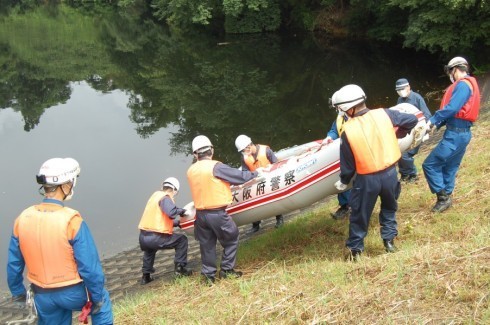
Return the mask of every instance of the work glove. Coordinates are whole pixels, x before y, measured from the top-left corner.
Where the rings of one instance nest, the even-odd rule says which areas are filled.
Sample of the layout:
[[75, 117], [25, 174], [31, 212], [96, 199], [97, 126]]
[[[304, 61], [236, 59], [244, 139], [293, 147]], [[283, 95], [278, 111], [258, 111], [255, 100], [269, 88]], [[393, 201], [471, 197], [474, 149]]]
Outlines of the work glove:
[[338, 188], [336, 189], [340, 191], [344, 191], [346, 190], [348, 185], [347, 184], [343, 184], [339, 179], [335, 184], [335, 187]]
[[427, 133], [431, 132], [434, 128], [434, 125], [430, 122], [432, 121], [428, 120], [425, 126], [426, 133]]
[[264, 168], [262, 167], [260, 167], [256, 169], [258, 179], [259, 178], [265, 177], [264, 176]]
[[329, 136], [328, 136], [322, 141], [321, 146], [327, 145], [333, 142], [333, 139]]
[[420, 145], [423, 140], [423, 138], [426, 134], [427, 127], [425, 126], [427, 125], [418, 125], [420, 126], [416, 126], [412, 131], [413, 139], [411, 144], [409, 148], [410, 149], [416, 148], [419, 144]]

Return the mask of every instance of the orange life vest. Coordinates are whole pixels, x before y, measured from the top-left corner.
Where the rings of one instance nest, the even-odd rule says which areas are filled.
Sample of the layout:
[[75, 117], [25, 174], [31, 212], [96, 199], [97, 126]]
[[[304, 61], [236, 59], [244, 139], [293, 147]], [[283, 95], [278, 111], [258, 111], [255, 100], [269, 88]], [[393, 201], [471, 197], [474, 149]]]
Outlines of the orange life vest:
[[[171, 234], [173, 233], [173, 220], [161, 210], [160, 206], [160, 202], [167, 194], [162, 191], [155, 191], [150, 198], [147, 203], [142, 216], [138, 227], [141, 230], [156, 232], [158, 233]], [[169, 196], [170, 199], [174, 200]]]
[[466, 82], [469, 86], [472, 93], [468, 100], [458, 112], [455, 116], [457, 118], [473, 122], [477, 120], [479, 114], [480, 106], [480, 93], [479, 88], [477, 82], [475, 78], [470, 76], [465, 76], [464, 78], [450, 85], [446, 90], [441, 102], [440, 109], [443, 109], [450, 101], [454, 89], [459, 82]]
[[401, 154], [395, 132], [391, 121], [384, 109], [375, 109], [369, 111], [363, 115], [349, 119], [344, 125], [344, 131], [348, 139], [355, 159], [356, 167], [357, 174], [368, 174], [377, 172], [383, 170], [397, 162], [400, 158]]
[[218, 161], [210, 160], [200, 160], [195, 163], [188, 169], [187, 174], [193, 200], [197, 210], [211, 209], [228, 206], [232, 201], [232, 194], [230, 188], [230, 184], [213, 176], [213, 170]]
[[244, 157], [244, 161], [250, 171], [255, 171], [257, 168], [262, 167], [266, 167], [270, 165], [271, 163], [268, 159], [266, 153], [266, 149], [270, 147], [263, 145], [256, 145], [259, 149], [257, 153], [257, 158], [255, 159], [252, 155], [248, 155]]
[[[18, 236], [21, 251], [27, 266], [27, 277], [29, 281], [38, 286], [44, 288], [57, 288], [72, 285], [82, 281], [78, 271], [72, 247], [69, 242], [77, 233], [82, 220], [78, 212], [70, 208], [48, 203], [43, 203], [31, 207], [23, 211], [16, 221], [14, 229], [14, 235]], [[70, 229], [70, 221], [75, 218], [79, 218], [77, 225], [77, 229]]]

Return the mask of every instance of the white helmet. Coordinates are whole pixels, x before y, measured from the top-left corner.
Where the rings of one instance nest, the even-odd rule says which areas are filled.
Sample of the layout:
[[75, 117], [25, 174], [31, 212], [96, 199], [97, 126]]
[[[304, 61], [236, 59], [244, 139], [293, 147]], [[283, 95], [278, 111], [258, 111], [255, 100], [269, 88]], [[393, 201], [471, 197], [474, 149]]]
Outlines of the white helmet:
[[80, 168], [79, 164], [75, 159], [71, 158], [52, 158], [43, 163], [41, 167], [38, 175], [36, 175], [37, 183], [44, 185], [61, 185], [70, 182], [72, 182], [75, 186], [77, 177], [80, 173]]
[[165, 179], [163, 183], [162, 182], [162, 187], [167, 186], [173, 187], [176, 191], [179, 191], [180, 187], [180, 184], [178, 180], [174, 177], [168, 177], [170, 178]]
[[192, 149], [193, 153], [201, 153], [206, 151], [212, 148], [212, 144], [208, 137], [207, 137], [203, 135], [198, 135], [193, 139], [192, 144]]
[[240, 152], [246, 148], [246, 147], [252, 143], [252, 142], [251, 138], [245, 135], [240, 135], [236, 138], [235, 143], [235, 145], [238, 151], [239, 152]]
[[337, 108], [345, 112], [356, 105], [365, 101], [366, 100], [366, 96], [362, 88], [354, 84], [350, 84], [343, 87], [333, 94], [332, 99], [332, 104]]
[[459, 66], [464, 66], [468, 67], [468, 63], [466, 59], [462, 57], [453, 57], [449, 62], [444, 68], [445, 73], [448, 74], [452, 68]]

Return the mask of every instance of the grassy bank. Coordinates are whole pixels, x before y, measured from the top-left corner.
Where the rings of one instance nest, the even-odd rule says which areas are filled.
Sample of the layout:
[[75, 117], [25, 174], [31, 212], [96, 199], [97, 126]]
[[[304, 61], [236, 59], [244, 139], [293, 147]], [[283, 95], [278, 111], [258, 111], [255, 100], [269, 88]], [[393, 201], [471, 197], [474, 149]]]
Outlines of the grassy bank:
[[[328, 214], [337, 207], [334, 200], [289, 222], [283, 227], [252, 239], [240, 246], [237, 269], [244, 271], [244, 278], [220, 281], [211, 287], [202, 285], [198, 276], [162, 283], [116, 303], [115, 308], [115, 324], [180, 324], [184, 323], [221, 324], [279, 323], [296, 324], [329, 323], [482, 323], [490, 323], [490, 178], [490, 122], [488, 117], [479, 121], [473, 129], [473, 137], [458, 174], [452, 208], [441, 214], [430, 213], [436, 197], [430, 193], [423, 175], [417, 183], [403, 186], [397, 217], [399, 225], [399, 235], [395, 242], [400, 251], [386, 255], [379, 234], [379, 224], [377, 218], [379, 203], [374, 212], [366, 242], [366, 251], [359, 263], [344, 262], [344, 243], [348, 233], [348, 221], [334, 221]], [[423, 149], [415, 158], [419, 168], [432, 146], [424, 145]]]

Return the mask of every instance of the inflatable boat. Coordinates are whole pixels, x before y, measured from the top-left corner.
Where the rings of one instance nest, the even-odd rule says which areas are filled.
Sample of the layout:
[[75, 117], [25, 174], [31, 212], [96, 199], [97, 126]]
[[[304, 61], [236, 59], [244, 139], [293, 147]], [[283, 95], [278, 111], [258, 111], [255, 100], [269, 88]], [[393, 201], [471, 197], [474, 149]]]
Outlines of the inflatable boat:
[[[322, 140], [313, 141], [305, 144], [284, 149], [275, 153], [279, 161], [271, 166], [262, 177], [254, 179], [242, 185], [231, 187], [233, 200], [227, 209], [227, 213], [231, 216], [238, 226], [247, 224], [281, 214], [285, 214], [310, 205], [326, 197], [340, 192], [335, 188], [334, 183], [339, 179], [340, 169], [339, 152], [340, 140], [338, 139], [327, 145], [321, 145]], [[410, 134], [399, 140], [399, 145], [402, 152], [413, 146], [421, 143], [425, 127], [425, 119], [421, 111], [411, 104], [401, 104], [389, 109], [399, 110], [403, 112], [415, 114], [420, 121]], [[183, 208], [191, 212], [191, 216], [180, 218], [180, 228], [192, 236], [195, 216], [195, 210], [192, 201]]]

